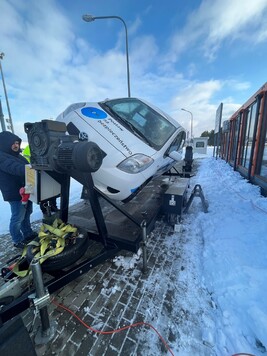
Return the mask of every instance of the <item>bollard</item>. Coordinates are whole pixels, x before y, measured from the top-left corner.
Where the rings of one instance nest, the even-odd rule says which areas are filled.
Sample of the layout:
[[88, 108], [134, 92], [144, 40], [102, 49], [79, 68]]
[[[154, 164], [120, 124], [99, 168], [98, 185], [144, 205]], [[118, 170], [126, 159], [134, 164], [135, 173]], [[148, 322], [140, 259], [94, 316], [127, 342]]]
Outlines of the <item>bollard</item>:
[[146, 226], [146, 222], [144, 219], [141, 224], [142, 232], [142, 241], [143, 259], [143, 273], [146, 274], [147, 274], [147, 235]]
[[50, 341], [54, 336], [56, 329], [56, 324], [55, 322], [50, 325], [49, 317], [47, 307], [47, 305], [50, 301], [50, 297], [48, 292], [46, 292], [43, 281], [41, 267], [39, 261], [34, 258], [31, 263], [31, 267], [36, 294], [33, 300], [35, 307], [39, 310], [41, 322], [41, 327], [38, 331], [35, 338], [35, 344], [44, 344]]

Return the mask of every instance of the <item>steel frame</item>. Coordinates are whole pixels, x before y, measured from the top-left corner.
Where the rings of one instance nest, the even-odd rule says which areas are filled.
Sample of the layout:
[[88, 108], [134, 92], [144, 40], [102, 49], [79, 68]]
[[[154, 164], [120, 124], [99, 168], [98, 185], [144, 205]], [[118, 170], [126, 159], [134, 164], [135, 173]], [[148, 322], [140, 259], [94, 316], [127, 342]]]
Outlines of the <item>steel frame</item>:
[[[79, 175], [79, 181], [83, 183], [89, 191], [89, 199], [98, 230], [98, 234], [88, 234], [88, 238], [94, 239], [100, 241], [103, 246], [102, 251], [92, 258], [87, 259], [77, 264], [66, 271], [60, 271], [56, 273], [48, 273], [54, 278], [45, 284], [49, 293], [53, 293], [98, 265], [104, 262], [108, 259], [116, 255], [122, 249], [136, 252], [141, 244], [144, 237], [144, 232], [142, 232], [142, 227], [147, 228], [148, 234], [152, 229], [156, 219], [156, 214], [147, 225], [145, 220], [138, 221], [124, 209], [104, 195], [94, 186], [91, 174], [87, 174]], [[135, 224], [140, 227], [140, 234], [135, 241], [128, 241], [119, 236], [109, 236], [99, 200], [100, 195]], [[0, 307], [0, 326], [12, 318], [29, 308], [31, 304], [30, 295], [34, 293], [34, 288], [25, 292], [8, 305]], [[60, 218], [65, 222], [68, 222], [69, 204], [70, 176], [66, 174], [58, 174], [55, 172], [47, 172], [61, 184]], [[71, 176], [75, 178], [75, 171]]]

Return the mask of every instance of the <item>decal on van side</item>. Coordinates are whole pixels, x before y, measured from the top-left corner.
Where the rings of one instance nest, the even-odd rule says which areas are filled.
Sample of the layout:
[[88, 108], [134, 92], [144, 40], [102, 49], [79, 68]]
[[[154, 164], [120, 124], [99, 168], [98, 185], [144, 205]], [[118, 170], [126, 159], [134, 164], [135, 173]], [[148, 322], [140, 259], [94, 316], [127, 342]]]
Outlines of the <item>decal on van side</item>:
[[119, 136], [111, 129], [109, 125], [110, 121], [106, 120], [105, 121], [99, 120], [98, 123], [100, 123], [104, 129], [106, 129], [120, 144], [128, 153], [130, 155], [132, 155], [132, 151], [129, 148]]
[[94, 107], [86, 107], [81, 109], [81, 112], [83, 115], [93, 119], [103, 119], [107, 118], [107, 114], [104, 111]]

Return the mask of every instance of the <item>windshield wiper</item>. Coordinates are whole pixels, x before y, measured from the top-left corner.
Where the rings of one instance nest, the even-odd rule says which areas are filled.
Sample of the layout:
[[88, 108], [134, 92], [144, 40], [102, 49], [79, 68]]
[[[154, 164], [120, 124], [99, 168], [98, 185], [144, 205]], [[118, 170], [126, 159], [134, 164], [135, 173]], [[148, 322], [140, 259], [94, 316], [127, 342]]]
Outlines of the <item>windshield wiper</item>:
[[131, 123], [127, 120], [121, 116], [106, 104], [102, 103], [102, 104], [105, 108], [105, 110], [109, 112], [112, 115], [110, 116], [115, 116], [116, 118], [122, 125], [127, 127], [132, 132], [141, 139], [146, 142], [149, 146], [153, 147], [152, 143], [148, 140], [146, 136], [140, 131]]
[[123, 120], [123, 124], [124, 122], [131, 130], [133, 132], [140, 138], [144, 140], [148, 145], [152, 147], [152, 144], [151, 143], [143, 133], [136, 128], [133, 124], [126, 120]]

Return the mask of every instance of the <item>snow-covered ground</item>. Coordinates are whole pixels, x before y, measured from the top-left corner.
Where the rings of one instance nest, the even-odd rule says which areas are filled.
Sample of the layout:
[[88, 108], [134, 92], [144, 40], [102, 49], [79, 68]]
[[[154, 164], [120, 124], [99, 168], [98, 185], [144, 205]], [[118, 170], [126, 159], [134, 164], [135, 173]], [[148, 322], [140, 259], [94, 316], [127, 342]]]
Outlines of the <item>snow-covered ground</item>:
[[202, 236], [203, 243], [202, 266], [203, 270], [198, 271], [202, 274], [203, 284], [211, 294], [216, 310], [216, 317], [212, 324], [205, 325], [204, 331], [209, 343], [214, 346], [217, 355], [227, 355], [239, 352], [245, 352], [257, 355], [267, 354], [267, 305], [266, 301], [267, 289], [265, 282], [267, 278], [267, 243], [266, 239], [267, 223], [267, 198], [262, 197], [258, 187], [251, 185], [229, 166], [226, 162], [210, 157], [202, 160], [197, 176], [193, 179], [201, 185], [209, 204], [209, 214], [199, 213], [186, 217], [190, 220], [190, 230], [196, 234]]
[[[209, 204], [208, 214], [203, 211], [200, 198], [196, 197], [182, 222], [182, 233], [176, 232], [166, 238], [165, 247], [173, 248], [173, 244], [179, 244], [179, 248], [183, 248], [183, 262], [179, 268], [187, 273], [176, 274], [177, 290], [181, 290], [189, 281], [191, 286], [195, 286], [195, 290], [187, 291], [187, 298], [172, 306], [178, 308], [177, 316], [187, 309], [198, 312], [202, 303], [202, 315], [196, 315], [197, 328], [201, 327], [201, 336], [196, 334], [191, 330], [182, 329], [179, 333], [179, 348], [172, 345], [174, 354], [184, 356], [185, 352], [180, 354], [181, 346], [185, 351], [187, 346], [195, 344], [201, 339], [206, 348], [204, 353], [200, 350], [196, 355], [214, 355], [223, 356], [233, 355], [241, 352], [256, 355], [267, 355], [267, 305], [266, 300], [267, 288], [265, 283], [267, 279], [267, 242], [266, 238], [267, 224], [267, 198], [262, 197], [258, 187], [251, 185], [236, 172], [224, 161], [212, 157], [212, 148], [207, 155], [194, 155], [194, 159], [199, 162], [199, 168], [196, 176], [191, 178], [191, 189], [197, 184], [201, 185], [204, 195]], [[1, 210], [0, 223], [0, 233], [6, 233], [8, 229], [8, 223], [10, 215], [8, 203], [4, 203], [1, 196], [0, 205]], [[71, 205], [80, 201], [81, 185], [72, 180], [71, 191]], [[118, 263], [126, 269], [133, 268], [134, 258], [129, 265], [129, 261], [120, 256], [113, 262]], [[33, 221], [42, 217], [39, 207], [35, 205], [32, 217]], [[208, 309], [204, 304], [206, 298], [200, 299], [202, 294], [210, 295], [210, 304]], [[161, 282], [165, 282], [163, 269]], [[187, 315], [180, 315], [182, 319]]]

